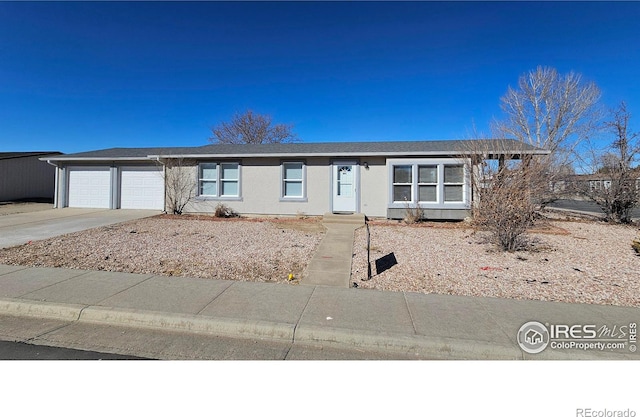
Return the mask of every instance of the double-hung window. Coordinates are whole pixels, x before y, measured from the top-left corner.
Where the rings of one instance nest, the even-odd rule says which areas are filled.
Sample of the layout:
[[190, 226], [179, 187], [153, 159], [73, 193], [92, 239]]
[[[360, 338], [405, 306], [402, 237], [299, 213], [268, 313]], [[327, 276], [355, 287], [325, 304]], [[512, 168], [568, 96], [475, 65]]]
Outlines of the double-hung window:
[[281, 195], [283, 200], [297, 200], [304, 199], [306, 195], [305, 190], [305, 163], [297, 161], [295, 162], [282, 162], [282, 188]]
[[412, 165], [393, 165], [393, 202], [412, 202], [413, 186], [413, 169]]
[[198, 179], [199, 185], [199, 195], [203, 197], [234, 198], [240, 197], [240, 167], [238, 163], [228, 162], [220, 163], [208, 162], [199, 164], [199, 175]]
[[437, 202], [438, 192], [438, 165], [418, 165], [418, 202]]
[[463, 202], [464, 175], [464, 166], [460, 165], [444, 165], [444, 202]]

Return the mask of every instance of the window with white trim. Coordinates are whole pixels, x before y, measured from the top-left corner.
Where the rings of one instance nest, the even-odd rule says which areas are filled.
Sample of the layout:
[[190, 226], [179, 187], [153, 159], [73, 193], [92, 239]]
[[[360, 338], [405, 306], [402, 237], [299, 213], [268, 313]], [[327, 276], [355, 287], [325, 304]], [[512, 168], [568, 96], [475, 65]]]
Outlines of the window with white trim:
[[437, 190], [438, 188], [438, 165], [418, 165], [418, 202], [437, 202], [438, 194]]
[[444, 165], [444, 202], [463, 202], [464, 200], [463, 194], [464, 182], [464, 165]]
[[393, 202], [411, 202], [413, 193], [413, 173], [411, 165], [393, 165]]
[[468, 208], [470, 197], [468, 173], [463, 162], [455, 159], [435, 158], [422, 158], [410, 159], [391, 159], [387, 161], [390, 179], [389, 207], [394, 208], [406, 207], [406, 204], [419, 204], [424, 207], [441, 208]]
[[282, 162], [282, 199], [301, 199], [305, 198], [305, 174], [304, 170], [305, 166], [303, 162]]
[[199, 175], [198, 179], [199, 185], [199, 196], [206, 197], [221, 197], [219, 198], [230, 197], [235, 198], [240, 196], [240, 170], [239, 163], [221, 163], [208, 162], [199, 164]]

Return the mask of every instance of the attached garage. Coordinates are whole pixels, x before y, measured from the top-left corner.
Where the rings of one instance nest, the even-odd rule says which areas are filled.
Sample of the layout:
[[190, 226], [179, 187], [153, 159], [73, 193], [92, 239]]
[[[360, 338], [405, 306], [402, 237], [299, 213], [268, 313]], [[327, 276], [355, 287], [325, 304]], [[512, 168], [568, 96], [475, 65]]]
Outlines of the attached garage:
[[109, 167], [70, 167], [68, 170], [68, 206], [80, 208], [110, 208], [111, 194], [111, 173]]
[[162, 174], [162, 169], [159, 167], [122, 167], [120, 171], [120, 208], [125, 209], [141, 209], [164, 210], [164, 182]]
[[78, 208], [135, 209], [164, 210], [164, 181], [161, 167], [155, 166], [143, 166], [75, 166], [67, 167], [67, 191], [66, 206]]

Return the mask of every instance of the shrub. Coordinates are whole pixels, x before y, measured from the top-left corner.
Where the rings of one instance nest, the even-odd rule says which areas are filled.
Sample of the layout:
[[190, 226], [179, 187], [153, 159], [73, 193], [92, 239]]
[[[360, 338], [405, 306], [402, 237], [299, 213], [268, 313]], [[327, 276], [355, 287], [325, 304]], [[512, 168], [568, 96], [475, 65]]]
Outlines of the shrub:
[[414, 224], [419, 222], [423, 219], [424, 215], [424, 210], [416, 203], [413, 207], [409, 202], [405, 202], [405, 212], [404, 221], [408, 224]]
[[237, 217], [239, 216], [237, 212], [236, 212], [231, 208], [222, 203], [220, 203], [215, 206], [214, 216], [218, 218], [224, 218]]
[[636, 254], [640, 255], [640, 237], [639, 239], [635, 239], [632, 243], [632, 247], [636, 253]]

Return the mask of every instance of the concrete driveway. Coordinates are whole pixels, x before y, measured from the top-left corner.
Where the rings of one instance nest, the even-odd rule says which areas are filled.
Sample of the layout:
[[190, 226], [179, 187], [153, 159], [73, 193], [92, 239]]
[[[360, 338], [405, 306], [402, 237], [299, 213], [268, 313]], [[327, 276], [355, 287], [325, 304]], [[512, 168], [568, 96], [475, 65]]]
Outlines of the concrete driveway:
[[30, 241], [40, 240], [65, 234], [89, 229], [157, 215], [162, 212], [154, 210], [119, 210], [97, 209], [65, 208], [0, 216], [0, 248], [14, 246], [26, 243]]

